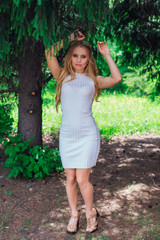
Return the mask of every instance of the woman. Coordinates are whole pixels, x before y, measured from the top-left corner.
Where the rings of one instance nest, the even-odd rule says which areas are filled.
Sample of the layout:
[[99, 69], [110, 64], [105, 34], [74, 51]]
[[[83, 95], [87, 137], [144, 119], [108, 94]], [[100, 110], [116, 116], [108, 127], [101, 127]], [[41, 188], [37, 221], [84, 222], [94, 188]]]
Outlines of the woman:
[[[63, 39], [60, 44], [56, 44], [49, 50], [45, 51], [48, 66], [55, 79], [57, 80], [57, 85], [56, 108], [61, 101], [62, 119], [60, 131], [60, 153], [64, 169], [67, 177], [66, 188], [67, 195], [71, 211], [71, 217], [66, 230], [71, 233], [76, 233], [79, 221], [79, 214], [77, 210], [77, 203], [78, 193], [77, 182], [86, 206], [87, 232], [92, 232], [96, 230], [98, 225], [97, 220], [97, 211], [93, 206], [93, 188], [89, 180], [92, 167], [96, 165], [97, 158], [99, 153], [100, 143], [100, 135], [98, 129], [91, 112], [92, 100], [99, 95], [100, 89], [104, 89], [112, 87], [120, 82], [122, 78], [118, 68], [111, 57], [109, 49], [106, 42], [98, 42], [97, 44], [99, 52], [105, 57], [111, 72], [111, 76], [109, 77], [98, 76], [95, 62], [93, 57], [91, 48], [88, 43], [83, 41], [84, 35], [79, 31], [77, 35], [77, 40], [72, 42], [68, 53], [65, 59], [64, 68], [61, 68], [55, 56], [56, 51], [63, 47]], [[71, 34], [71, 40], [74, 40], [74, 34]]]

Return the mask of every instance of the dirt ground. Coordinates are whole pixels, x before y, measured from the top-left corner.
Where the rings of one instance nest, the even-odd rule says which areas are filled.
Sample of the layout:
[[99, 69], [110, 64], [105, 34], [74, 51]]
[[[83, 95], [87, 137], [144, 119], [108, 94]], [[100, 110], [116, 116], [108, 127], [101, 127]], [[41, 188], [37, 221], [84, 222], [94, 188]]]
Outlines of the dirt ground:
[[[9, 170], [2, 167], [5, 160], [2, 149], [0, 151], [1, 155], [0, 164], [0, 240], [20, 240], [24, 239], [29, 240], [66, 240], [73, 239], [90, 240], [88, 239], [97, 240], [103, 239], [110, 240], [125, 240], [132, 239], [139, 240], [143, 239], [147, 240], [160, 239], [160, 135], [147, 134], [139, 136], [134, 135], [126, 137], [123, 136], [115, 137], [110, 142], [105, 139], [101, 139], [101, 149], [97, 165], [92, 171], [91, 178], [94, 188], [94, 203], [101, 215], [98, 219], [99, 227], [97, 231], [91, 234], [85, 232], [86, 225], [85, 212], [85, 207], [80, 192], [78, 202], [80, 214], [80, 224], [79, 231], [74, 235], [66, 234], [66, 226], [68, 222], [69, 214], [69, 209], [65, 189], [65, 177], [64, 173], [55, 173], [45, 178], [45, 183], [38, 179], [29, 181], [21, 178], [15, 179], [7, 177]], [[44, 135], [44, 145], [51, 147], [58, 147], [58, 139], [50, 135]]]

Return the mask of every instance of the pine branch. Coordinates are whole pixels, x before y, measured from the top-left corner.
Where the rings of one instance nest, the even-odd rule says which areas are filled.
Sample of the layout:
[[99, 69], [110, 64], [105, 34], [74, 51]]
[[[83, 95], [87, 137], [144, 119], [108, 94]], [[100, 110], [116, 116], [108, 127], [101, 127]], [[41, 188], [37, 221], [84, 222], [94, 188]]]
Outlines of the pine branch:
[[17, 75], [13, 73], [12, 73], [10, 77], [8, 78], [4, 76], [3, 75], [0, 79], [0, 82], [4, 81], [8, 83], [6, 84], [10, 85], [7, 87], [11, 87], [7, 89], [1, 89], [0, 92], [1, 94], [6, 93], [13, 93], [11, 92], [18, 93], [19, 92], [19, 88], [15, 86], [14, 85], [12, 81], [13, 81], [13, 77], [16, 78], [18, 78], [18, 75]]
[[7, 93], [14, 93], [12, 92], [16, 93], [20, 93], [19, 92], [18, 88], [13, 89], [13, 88], [9, 89], [2, 89], [0, 90], [0, 94]]
[[19, 78], [19, 76], [13, 73], [12, 73], [10, 77], [8, 78], [4, 76], [1, 77], [0, 80], [4, 80], [8, 82], [12, 80], [13, 76], [15, 78]]
[[42, 85], [47, 84], [45, 83], [49, 82], [53, 77], [51, 73], [48, 78], [47, 78], [42, 81]]

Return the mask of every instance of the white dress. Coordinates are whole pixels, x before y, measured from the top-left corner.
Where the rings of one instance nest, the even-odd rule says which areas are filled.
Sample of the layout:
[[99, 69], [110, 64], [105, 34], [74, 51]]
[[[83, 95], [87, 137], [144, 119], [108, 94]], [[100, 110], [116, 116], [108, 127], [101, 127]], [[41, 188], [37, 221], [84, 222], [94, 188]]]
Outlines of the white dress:
[[76, 77], [74, 80], [67, 82], [71, 79], [71, 75], [67, 76], [63, 82], [61, 92], [61, 105], [62, 115], [60, 131], [59, 144], [60, 152], [62, 163], [64, 168], [79, 168], [84, 169], [92, 167], [96, 165], [97, 158], [99, 153], [100, 145], [100, 134], [98, 128], [92, 115], [91, 109], [95, 90], [94, 83], [92, 79], [84, 74], [75, 73]]

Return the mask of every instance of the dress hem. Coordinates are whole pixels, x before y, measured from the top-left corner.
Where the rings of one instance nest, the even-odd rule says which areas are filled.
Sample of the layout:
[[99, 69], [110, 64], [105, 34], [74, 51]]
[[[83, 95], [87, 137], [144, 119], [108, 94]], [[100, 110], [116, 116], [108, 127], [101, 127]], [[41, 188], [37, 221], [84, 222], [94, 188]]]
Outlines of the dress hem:
[[65, 169], [88, 169], [92, 168], [96, 166], [96, 163], [95, 165], [88, 167], [72, 167], [74, 166], [70, 167], [62, 167]]

